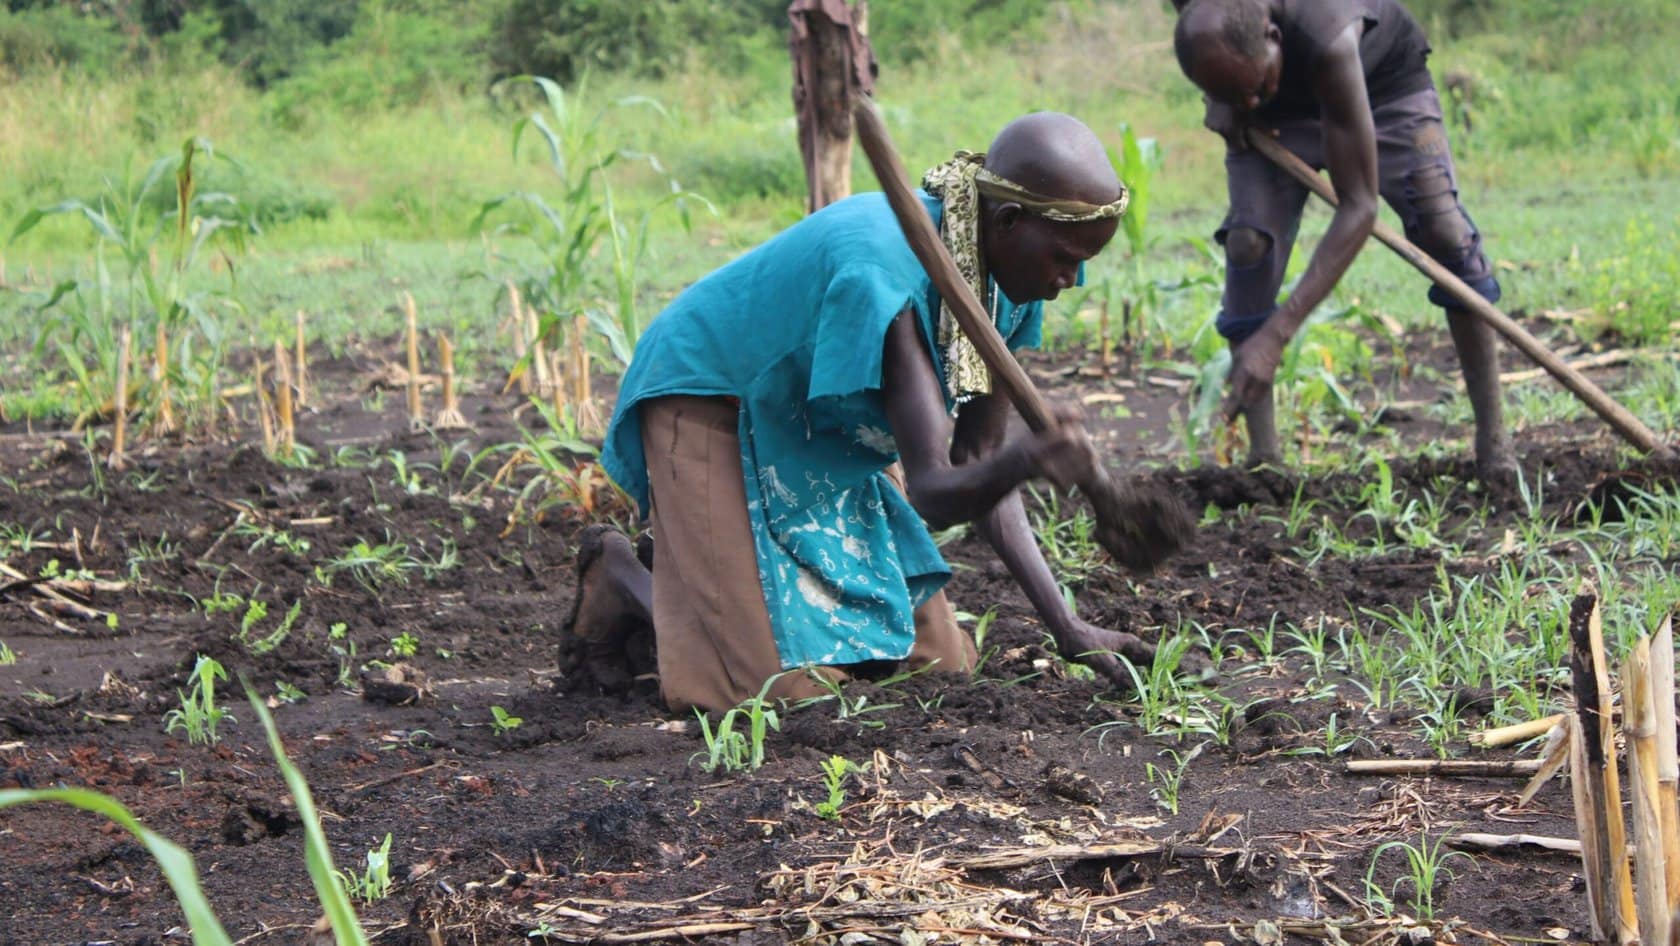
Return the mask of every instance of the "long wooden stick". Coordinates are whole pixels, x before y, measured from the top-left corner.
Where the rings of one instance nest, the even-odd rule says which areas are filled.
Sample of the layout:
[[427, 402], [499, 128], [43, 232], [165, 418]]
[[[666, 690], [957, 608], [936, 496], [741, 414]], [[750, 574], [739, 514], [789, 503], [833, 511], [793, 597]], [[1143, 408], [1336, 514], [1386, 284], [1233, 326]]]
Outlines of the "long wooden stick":
[[1472, 832], [1447, 836], [1446, 845], [1455, 849], [1477, 851], [1501, 851], [1525, 847], [1534, 847], [1578, 855], [1582, 852], [1581, 842], [1575, 839], [1525, 834], [1502, 835]]
[[1353, 760], [1346, 763], [1345, 772], [1349, 774], [1394, 775], [1415, 775], [1505, 777], [1519, 777], [1531, 775], [1539, 770], [1541, 763], [1537, 760], [1452, 760], [1430, 759], [1380, 759], [1376, 760]]
[[[1452, 295], [1457, 303], [1487, 323], [1530, 359], [1553, 376], [1626, 439], [1646, 453], [1667, 456], [1673, 453], [1652, 430], [1590, 380], [1559, 358], [1529, 332], [1407, 239], [1379, 220], [1374, 224], [1374, 236]], [[1257, 129], [1248, 129], [1247, 140], [1252, 147], [1331, 205], [1338, 204], [1332, 185], [1290, 151]]]
[[965, 334], [990, 369], [996, 384], [1007, 394], [1033, 432], [1050, 429], [1057, 424], [1046, 402], [1008, 349], [971, 286], [962, 279], [925, 210], [910, 188], [910, 179], [872, 102], [860, 97], [853, 111], [860, 141], [912, 249]]

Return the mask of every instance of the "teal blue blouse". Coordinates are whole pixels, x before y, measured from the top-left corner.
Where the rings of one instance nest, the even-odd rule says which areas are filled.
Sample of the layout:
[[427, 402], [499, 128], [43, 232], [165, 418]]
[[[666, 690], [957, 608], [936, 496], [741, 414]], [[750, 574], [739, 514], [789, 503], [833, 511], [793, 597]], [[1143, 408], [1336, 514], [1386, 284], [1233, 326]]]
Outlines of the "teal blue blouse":
[[[942, 356], [935, 341], [940, 298], [910, 249], [883, 195], [873, 192], [846, 199], [819, 211], [692, 285], [655, 318], [642, 336], [623, 379], [601, 460], [609, 475], [647, 511], [649, 490], [638, 403], [670, 394], [738, 398], [742, 467], [760, 577], [783, 668], [907, 657], [914, 639], [913, 609], [942, 586], [951, 574], [920, 517], [882, 472], [898, 458], [881, 393], [884, 339], [890, 323], [908, 306], [913, 308], [936, 369], [943, 376]], [[1038, 345], [1041, 333], [1042, 303], [1015, 305], [994, 288], [997, 326], [1011, 348]], [[923, 193], [922, 199], [937, 226], [943, 205]]]

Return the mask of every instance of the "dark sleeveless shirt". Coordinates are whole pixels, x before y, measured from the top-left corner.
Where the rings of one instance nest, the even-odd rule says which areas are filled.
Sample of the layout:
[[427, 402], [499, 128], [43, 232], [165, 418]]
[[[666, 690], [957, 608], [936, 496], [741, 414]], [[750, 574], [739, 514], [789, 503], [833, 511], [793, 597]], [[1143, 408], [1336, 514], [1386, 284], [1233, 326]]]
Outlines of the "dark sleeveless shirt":
[[1361, 19], [1364, 27], [1359, 44], [1369, 100], [1373, 107], [1431, 86], [1426, 60], [1431, 49], [1426, 36], [1412, 15], [1396, 0], [1281, 0], [1281, 11], [1273, 16], [1282, 34], [1282, 70], [1276, 96], [1254, 113], [1264, 121], [1318, 117], [1319, 107], [1310, 82], [1322, 54], [1349, 24]]

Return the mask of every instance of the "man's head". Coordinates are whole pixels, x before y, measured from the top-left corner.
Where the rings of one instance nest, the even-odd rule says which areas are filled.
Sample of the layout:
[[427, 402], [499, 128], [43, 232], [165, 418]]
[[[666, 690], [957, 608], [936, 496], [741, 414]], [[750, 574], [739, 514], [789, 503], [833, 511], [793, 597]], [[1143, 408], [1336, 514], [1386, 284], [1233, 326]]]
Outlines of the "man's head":
[[1180, 12], [1174, 35], [1175, 54], [1184, 73], [1213, 100], [1241, 111], [1251, 111], [1275, 96], [1282, 69], [1281, 32], [1271, 16], [1268, 0], [1191, 0]]
[[[1119, 224], [1116, 216], [1082, 222], [1061, 222], [1045, 218], [1019, 202], [1004, 197], [988, 196], [981, 201], [981, 242], [986, 268], [1006, 296], [1016, 304], [1052, 298], [1075, 283], [1080, 265], [1100, 252], [1113, 237]], [[985, 170], [1041, 198], [1100, 206], [1118, 201], [1125, 192], [1101, 142], [1086, 125], [1069, 115], [1038, 111], [1009, 123], [993, 141], [985, 156]]]

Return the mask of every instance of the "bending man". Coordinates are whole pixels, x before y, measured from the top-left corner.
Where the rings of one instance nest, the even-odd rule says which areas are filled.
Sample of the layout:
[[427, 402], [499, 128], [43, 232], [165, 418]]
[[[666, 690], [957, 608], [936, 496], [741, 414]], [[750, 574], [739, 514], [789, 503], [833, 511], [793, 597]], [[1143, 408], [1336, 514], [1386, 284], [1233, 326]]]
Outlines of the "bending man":
[[[1271, 382], [1284, 346], [1344, 274], [1373, 228], [1379, 194], [1398, 212], [1408, 238], [1492, 302], [1501, 297], [1478, 231], [1460, 203], [1438, 97], [1427, 67], [1429, 43], [1414, 18], [1395, 0], [1174, 0], [1179, 11], [1174, 48], [1183, 71], [1207, 95], [1209, 127], [1225, 136], [1230, 211], [1216, 234], [1227, 257], [1225, 292], [1217, 327], [1234, 348], [1228, 413], [1243, 412], [1249, 432], [1251, 464], [1280, 462]], [[1517, 465], [1503, 426], [1495, 333], [1436, 286], [1428, 299], [1444, 308], [1474, 412], [1476, 463], [1483, 479], [1509, 480]], [[1330, 225], [1289, 298], [1280, 306], [1277, 297], [1299, 224], [1307, 189], [1243, 143], [1246, 126], [1275, 134], [1280, 143], [1315, 168], [1327, 168], [1340, 201]]]
[[[1097, 628], [1073, 616], [1034, 540], [1016, 487], [1037, 476], [1066, 487], [1101, 462], [1075, 413], [1051, 432], [1005, 437], [1008, 400], [989, 393], [990, 375], [962, 336], [909, 248], [883, 195], [871, 192], [830, 205], [689, 287], [649, 325], [624, 376], [602, 464], [648, 516], [655, 539], [650, 573], [622, 534], [595, 532], [579, 552], [579, 584], [571, 634], [597, 684], [628, 683], [621, 657], [627, 630], [652, 624], [662, 696], [672, 708], [726, 709], [751, 696], [778, 673], [771, 697], [799, 697], [822, 692], [802, 668], [834, 679], [901, 661], [956, 672], [972, 671], [977, 653], [939, 590], [950, 574], [927, 529], [972, 520], [1014, 576], [1063, 651], [1118, 679], [1117, 653], [1145, 661], [1153, 650], [1133, 635]], [[1036, 112], [1006, 126], [985, 156], [963, 153], [925, 178], [925, 206], [1011, 347], [1038, 342], [1042, 302], [1075, 284], [1082, 265], [1111, 241], [1126, 195], [1096, 135], [1069, 115]], [[1054, 206], [1054, 221], [1001, 194], [1010, 183]]]

